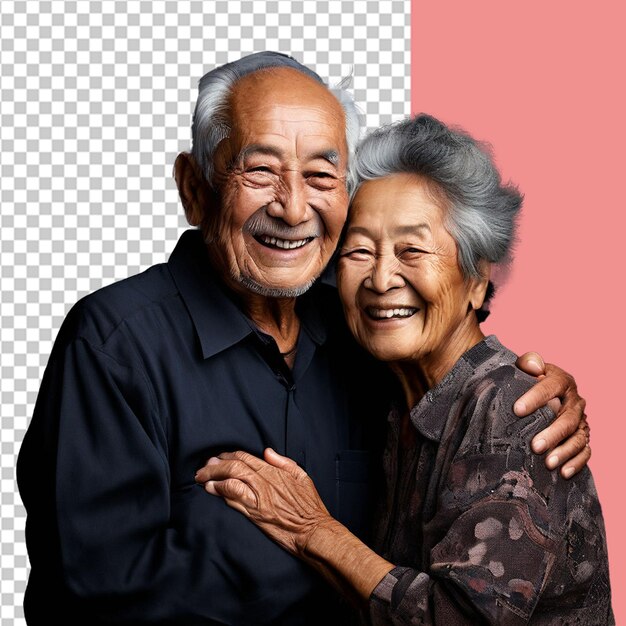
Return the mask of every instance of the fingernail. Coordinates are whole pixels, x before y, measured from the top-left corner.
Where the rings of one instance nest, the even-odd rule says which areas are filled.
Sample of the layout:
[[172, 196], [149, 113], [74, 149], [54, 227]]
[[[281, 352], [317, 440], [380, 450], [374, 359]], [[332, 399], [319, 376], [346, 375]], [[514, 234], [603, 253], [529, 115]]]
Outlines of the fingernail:
[[526, 411], [526, 406], [525, 402], [521, 401], [518, 400], [515, 404], [515, 405], [514, 409], [516, 413], [525, 413]]
[[558, 466], [559, 462], [559, 458], [558, 455], [553, 455], [548, 458], [547, 462], [548, 468], [553, 469]]
[[532, 445], [534, 453], [541, 453], [545, 451], [547, 447], [547, 444], [545, 439], [542, 438], [537, 440], [533, 441]]
[[563, 475], [565, 478], [569, 478], [574, 474], [575, 470], [575, 468], [573, 467], [568, 467], [563, 470]]

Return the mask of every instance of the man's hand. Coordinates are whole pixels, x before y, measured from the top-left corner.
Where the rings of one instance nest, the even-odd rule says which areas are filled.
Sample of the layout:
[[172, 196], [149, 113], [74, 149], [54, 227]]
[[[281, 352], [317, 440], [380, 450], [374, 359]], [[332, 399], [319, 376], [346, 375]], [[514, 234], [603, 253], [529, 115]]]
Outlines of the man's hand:
[[531, 444], [533, 451], [538, 454], [546, 452], [546, 466], [551, 469], [561, 466], [561, 475], [565, 478], [570, 478], [586, 465], [591, 455], [589, 444], [589, 428], [584, 411], [586, 403], [578, 394], [575, 381], [571, 375], [554, 365], [545, 363], [538, 353], [529, 352], [518, 358], [516, 365], [526, 373], [538, 377], [539, 382], [516, 401], [513, 412], [521, 418], [546, 405], [550, 406], [557, 416], [553, 423], [534, 437]]

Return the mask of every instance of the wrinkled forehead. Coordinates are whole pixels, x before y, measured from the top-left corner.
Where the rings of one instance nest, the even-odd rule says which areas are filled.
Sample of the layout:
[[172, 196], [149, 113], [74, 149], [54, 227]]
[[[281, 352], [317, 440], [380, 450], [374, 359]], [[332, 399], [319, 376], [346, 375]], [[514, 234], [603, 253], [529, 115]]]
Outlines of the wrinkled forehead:
[[229, 103], [231, 123], [235, 132], [248, 133], [254, 130], [264, 122], [303, 123], [311, 122], [326, 126], [328, 134], [336, 134], [345, 144], [345, 114], [341, 105], [325, 85], [294, 69], [281, 67], [282, 68], [266, 68], [245, 76], [236, 83], [230, 94]]

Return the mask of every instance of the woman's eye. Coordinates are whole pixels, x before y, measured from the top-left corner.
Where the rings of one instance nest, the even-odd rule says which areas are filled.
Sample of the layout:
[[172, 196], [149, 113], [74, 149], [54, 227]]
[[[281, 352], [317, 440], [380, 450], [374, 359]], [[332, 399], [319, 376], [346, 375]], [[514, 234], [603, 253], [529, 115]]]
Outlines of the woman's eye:
[[355, 248], [347, 250], [341, 253], [341, 256], [358, 260], [358, 259], [362, 259], [369, 258], [373, 253], [367, 249], [363, 248]]
[[271, 169], [267, 166], [255, 166], [257, 167], [250, 168], [246, 171], [253, 173], [259, 172], [264, 173], [271, 173]]
[[413, 258], [418, 256], [426, 252], [422, 249], [413, 247], [407, 247], [401, 251], [399, 256], [409, 258]]

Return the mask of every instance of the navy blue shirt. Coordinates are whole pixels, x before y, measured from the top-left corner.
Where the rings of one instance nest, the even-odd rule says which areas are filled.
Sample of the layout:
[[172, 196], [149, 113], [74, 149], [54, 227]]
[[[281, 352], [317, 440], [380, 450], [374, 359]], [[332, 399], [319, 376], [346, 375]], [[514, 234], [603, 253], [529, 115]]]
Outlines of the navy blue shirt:
[[18, 483], [27, 511], [27, 541], [32, 568], [25, 599], [28, 624], [273, 624], [341, 623], [336, 597], [315, 574], [268, 539], [251, 522], [194, 483], [194, 474], [211, 455], [240, 448], [260, 456], [267, 445], [296, 460], [310, 474], [331, 514], [361, 535], [369, 520], [371, 466], [385, 412], [385, 376], [347, 335], [334, 288], [320, 283], [297, 301], [301, 329], [293, 371], [286, 366], [273, 339], [257, 330], [212, 272], [199, 231], [185, 232], [168, 262], [93, 293], [79, 302], [68, 315], [57, 338], [18, 461]]

